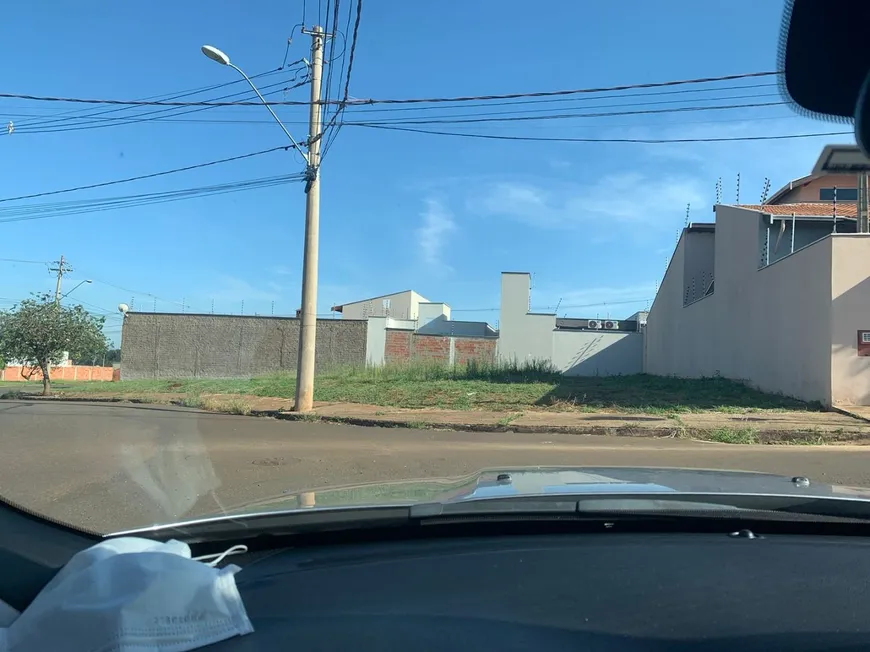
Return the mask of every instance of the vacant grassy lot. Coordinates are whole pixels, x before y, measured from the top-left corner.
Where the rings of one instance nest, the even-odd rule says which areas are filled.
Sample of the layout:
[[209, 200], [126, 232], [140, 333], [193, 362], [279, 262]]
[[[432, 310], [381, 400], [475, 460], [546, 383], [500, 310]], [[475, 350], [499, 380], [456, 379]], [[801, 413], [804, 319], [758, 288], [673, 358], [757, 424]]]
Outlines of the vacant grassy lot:
[[[492, 365], [451, 368], [416, 364], [411, 366], [350, 369], [318, 375], [315, 387], [315, 401], [360, 403], [408, 408], [434, 408], [491, 410], [546, 409], [564, 411], [604, 411], [667, 414], [704, 411], [739, 413], [772, 410], [821, 410], [820, 406], [781, 396], [766, 394], [725, 378], [683, 379], [642, 375], [607, 377], [568, 378], [541, 366]], [[194, 397], [209, 393], [241, 394], [293, 398], [296, 379], [291, 375], [270, 375], [258, 378], [217, 380], [203, 379], [156, 380], [108, 382], [59, 382], [52, 384], [56, 393], [111, 393], [132, 396], [160, 393], [180, 393]], [[4, 391], [36, 391], [38, 383], [1, 383]]]

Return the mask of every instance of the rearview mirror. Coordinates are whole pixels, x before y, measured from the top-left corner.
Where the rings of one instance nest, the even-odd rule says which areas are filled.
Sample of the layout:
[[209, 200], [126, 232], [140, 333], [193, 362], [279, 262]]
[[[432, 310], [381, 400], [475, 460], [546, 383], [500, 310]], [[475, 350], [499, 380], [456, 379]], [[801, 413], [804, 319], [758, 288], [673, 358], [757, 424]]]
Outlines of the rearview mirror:
[[870, 155], [870, 48], [866, 47], [867, 34], [870, 29], [870, 3], [866, 0], [787, 0], [780, 40], [779, 65], [784, 74], [784, 89], [790, 100], [811, 117], [844, 121], [854, 121], [857, 143], [865, 155]]

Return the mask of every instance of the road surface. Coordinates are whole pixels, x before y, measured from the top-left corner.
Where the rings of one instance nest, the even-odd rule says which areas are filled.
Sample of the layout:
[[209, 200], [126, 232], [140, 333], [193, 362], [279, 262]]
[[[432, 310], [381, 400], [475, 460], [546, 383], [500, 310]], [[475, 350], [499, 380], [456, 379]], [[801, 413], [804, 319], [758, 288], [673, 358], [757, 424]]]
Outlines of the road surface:
[[736, 446], [669, 439], [624, 438], [553, 434], [482, 433], [372, 428], [214, 414], [174, 407], [35, 401], [0, 401], [0, 496], [31, 510], [80, 527], [109, 532], [197, 516], [304, 489], [378, 481], [464, 475], [485, 467], [510, 467], [522, 465], [564, 465], [722, 468], [807, 476], [818, 482], [870, 486], [870, 449], [864, 447]]

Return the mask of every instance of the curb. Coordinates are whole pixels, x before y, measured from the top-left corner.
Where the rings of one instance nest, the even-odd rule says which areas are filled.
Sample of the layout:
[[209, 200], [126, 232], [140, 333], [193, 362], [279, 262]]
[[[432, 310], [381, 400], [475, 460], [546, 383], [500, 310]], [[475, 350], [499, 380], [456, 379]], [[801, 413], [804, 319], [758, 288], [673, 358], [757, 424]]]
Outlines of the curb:
[[[267, 416], [288, 421], [313, 421], [367, 427], [418, 429], [486, 433], [544, 434], [549, 433], [583, 436], [603, 436], [659, 439], [676, 438], [713, 443], [727, 443], [712, 441], [708, 435], [718, 428], [639, 428], [635, 426], [610, 427], [590, 425], [578, 426], [516, 426], [510, 425], [454, 423], [449, 424], [433, 423], [422, 424], [416, 421], [346, 417], [319, 416], [315, 414], [299, 415], [295, 413], [266, 411], [258, 412], [252, 411], [251, 415]], [[775, 430], [760, 430], [754, 434], [758, 440], [754, 443], [765, 445], [822, 445], [835, 444], [870, 445], [870, 436], [854, 436], [858, 433], [820, 433], [813, 431]]]
[[[731, 443], [712, 440], [709, 435], [720, 428], [689, 428], [678, 425], [672, 428], [644, 428], [631, 425], [616, 427], [592, 425], [572, 426], [558, 426], [536, 425], [530, 426], [469, 423], [428, 423], [410, 419], [374, 419], [366, 417], [342, 416], [322, 416], [314, 412], [301, 414], [279, 410], [251, 410], [248, 415], [233, 415], [240, 416], [263, 417], [289, 421], [302, 421], [328, 423], [363, 427], [394, 428], [486, 433], [544, 434], [549, 433], [584, 436], [602, 436], [658, 439], [667, 438], [678, 438], [712, 443]], [[755, 444], [770, 445], [819, 445], [836, 444], [870, 445], [870, 435], [844, 432], [827, 432], [771, 429], [755, 431]], [[5, 399], [0, 394], [0, 400], [20, 400], [99, 403], [124, 403], [138, 405], [167, 405], [216, 414], [233, 414], [220, 410], [207, 410], [185, 406], [182, 400], [154, 401], [138, 397], [91, 397], [54, 395], [46, 397], [35, 395], [24, 398]], [[869, 421], [843, 411], [846, 415], [862, 421]], [[733, 443], [738, 446], [747, 444]]]
[[870, 423], [870, 418], [863, 416], [857, 414], [843, 408], [835, 406], [831, 406], [830, 410], [851, 418], [865, 422]]

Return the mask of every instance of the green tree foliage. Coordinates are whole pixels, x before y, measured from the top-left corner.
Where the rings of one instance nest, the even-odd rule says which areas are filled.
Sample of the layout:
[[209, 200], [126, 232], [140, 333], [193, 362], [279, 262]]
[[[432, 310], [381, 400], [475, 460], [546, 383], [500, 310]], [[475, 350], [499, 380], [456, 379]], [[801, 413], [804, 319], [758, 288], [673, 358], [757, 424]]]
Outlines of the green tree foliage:
[[56, 304], [51, 296], [43, 294], [26, 299], [8, 311], [0, 313], [0, 356], [8, 362], [17, 361], [41, 371], [43, 380], [43, 395], [51, 394], [50, 366], [61, 362], [65, 351], [73, 359], [95, 351], [106, 351], [108, 343], [102, 331], [104, 318], [91, 315], [80, 306], [69, 307]]

